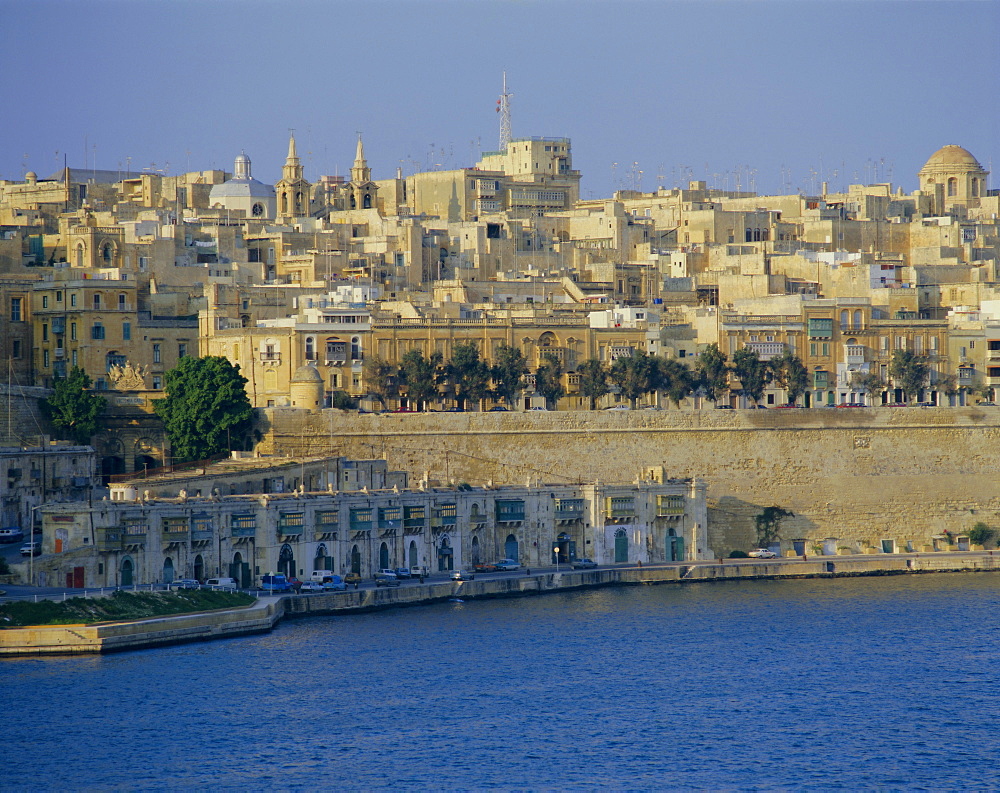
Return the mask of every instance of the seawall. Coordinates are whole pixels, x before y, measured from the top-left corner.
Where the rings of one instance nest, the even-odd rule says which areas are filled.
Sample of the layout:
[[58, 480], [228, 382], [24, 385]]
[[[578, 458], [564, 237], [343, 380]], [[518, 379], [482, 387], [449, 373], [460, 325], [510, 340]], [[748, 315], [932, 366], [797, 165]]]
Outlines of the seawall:
[[0, 630], [0, 656], [58, 655], [105, 653], [267, 632], [282, 618], [336, 615], [445, 602], [458, 597], [464, 600], [529, 596], [613, 586], [676, 584], [745, 580], [896, 575], [944, 572], [1000, 572], [1000, 556], [988, 553], [934, 554], [877, 557], [823, 557], [806, 561], [799, 559], [752, 560], [653, 567], [632, 567], [579, 571], [547, 572], [459, 582], [439, 582], [420, 586], [408, 585], [395, 588], [353, 590], [337, 593], [262, 598], [254, 605], [240, 609], [93, 625], [51, 625]]
[[782, 537], [806, 540], [806, 553], [816, 552], [813, 544], [830, 538], [856, 552], [890, 539], [896, 550], [919, 550], [938, 534], [964, 534], [978, 521], [1000, 525], [1000, 494], [994, 476], [1000, 465], [1000, 407], [859, 409], [603, 411], [361, 415], [332, 410], [311, 413], [290, 409], [260, 410], [261, 453], [280, 455], [301, 453], [343, 455], [357, 459], [384, 457], [392, 468], [446, 482], [524, 484], [528, 479], [555, 482], [632, 482], [643, 467], [663, 465], [668, 476], [703, 478], [708, 484], [709, 544], [716, 556], [755, 545], [754, 518], [765, 506], [778, 505], [795, 513], [782, 523]]

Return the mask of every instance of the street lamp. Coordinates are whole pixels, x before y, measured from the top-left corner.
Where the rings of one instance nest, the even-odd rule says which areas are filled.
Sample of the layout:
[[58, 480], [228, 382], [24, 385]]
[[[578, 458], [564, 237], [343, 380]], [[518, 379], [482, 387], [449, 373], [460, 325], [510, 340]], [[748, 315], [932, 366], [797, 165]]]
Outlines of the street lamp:
[[556, 572], [559, 573], [559, 554], [560, 550], [559, 546], [555, 546], [553, 550], [555, 555], [556, 568]]
[[35, 552], [34, 541], [34, 511], [44, 506], [40, 504], [33, 507], [29, 508], [29, 559], [29, 585], [34, 587], [33, 568], [33, 563]]

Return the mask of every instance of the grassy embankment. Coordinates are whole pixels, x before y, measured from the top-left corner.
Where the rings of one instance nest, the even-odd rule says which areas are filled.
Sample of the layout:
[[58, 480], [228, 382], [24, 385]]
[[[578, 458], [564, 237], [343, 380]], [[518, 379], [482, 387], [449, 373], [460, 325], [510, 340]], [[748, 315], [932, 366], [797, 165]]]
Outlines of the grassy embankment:
[[133, 592], [117, 591], [108, 597], [89, 598], [77, 597], [62, 601], [43, 600], [36, 603], [19, 601], [0, 605], [0, 629], [40, 625], [71, 624], [91, 624], [111, 621], [134, 620], [193, 612], [242, 607], [254, 603], [254, 598], [244, 593], [201, 590], [181, 590], [169, 592]]

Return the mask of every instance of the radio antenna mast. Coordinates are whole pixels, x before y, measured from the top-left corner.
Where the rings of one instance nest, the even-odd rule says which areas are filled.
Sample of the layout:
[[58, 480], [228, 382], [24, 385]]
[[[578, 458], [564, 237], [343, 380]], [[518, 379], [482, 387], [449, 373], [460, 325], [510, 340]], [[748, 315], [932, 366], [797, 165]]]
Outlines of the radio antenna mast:
[[499, 148], [500, 152], [506, 152], [511, 139], [511, 119], [510, 100], [514, 94], [507, 92], [506, 73], [504, 70], [503, 75], [503, 91], [497, 103], [497, 111], [500, 115], [500, 129]]

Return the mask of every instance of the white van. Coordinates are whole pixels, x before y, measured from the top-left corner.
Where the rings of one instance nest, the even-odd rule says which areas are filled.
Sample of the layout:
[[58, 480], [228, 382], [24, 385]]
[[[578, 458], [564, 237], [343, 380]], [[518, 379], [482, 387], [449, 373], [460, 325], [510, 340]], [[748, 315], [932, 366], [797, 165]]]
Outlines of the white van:
[[309, 580], [318, 583], [323, 583], [325, 579], [328, 579], [334, 575], [333, 571], [327, 570], [320, 570], [316, 571], [312, 571]]
[[232, 589], [234, 590], [240, 588], [237, 582], [234, 578], [228, 577], [221, 577], [219, 578], [213, 578], [206, 580], [204, 587], [210, 589]]

